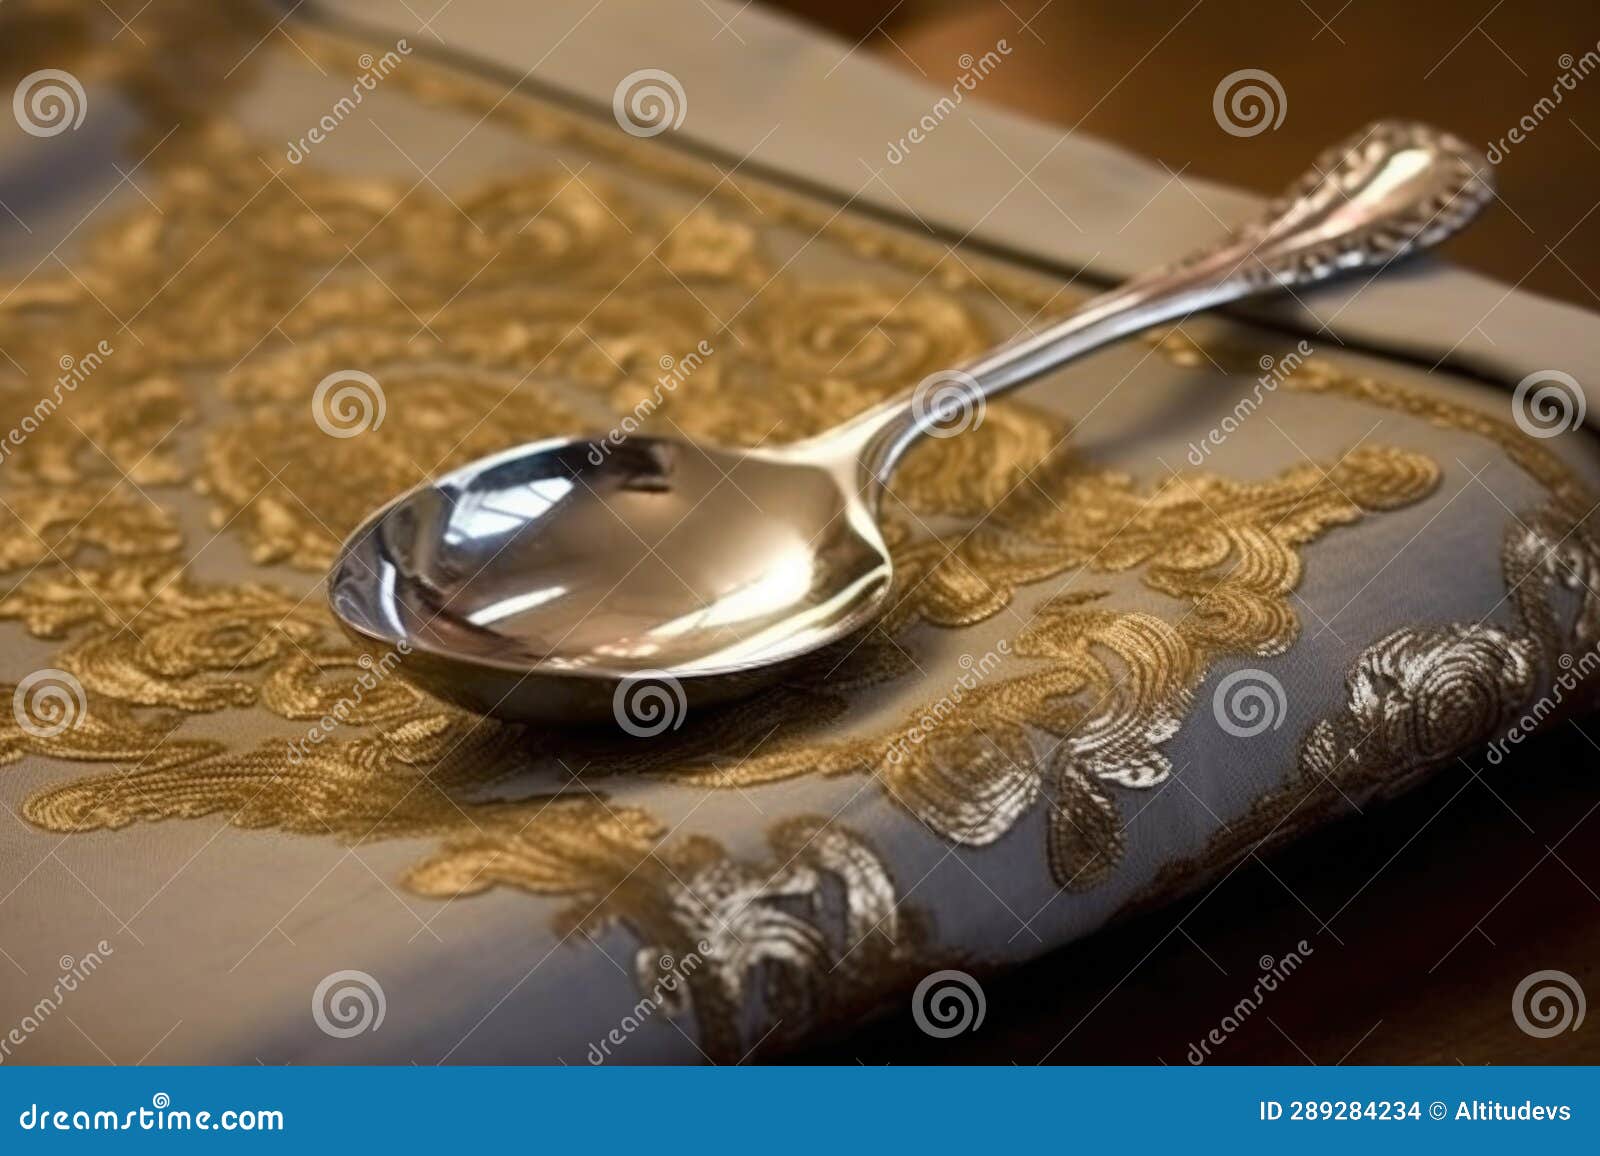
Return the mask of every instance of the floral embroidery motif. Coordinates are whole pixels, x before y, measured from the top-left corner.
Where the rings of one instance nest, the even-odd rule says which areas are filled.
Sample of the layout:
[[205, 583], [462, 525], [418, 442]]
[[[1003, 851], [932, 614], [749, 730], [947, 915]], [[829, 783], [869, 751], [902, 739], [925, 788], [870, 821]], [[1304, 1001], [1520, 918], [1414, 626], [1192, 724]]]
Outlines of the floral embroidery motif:
[[886, 865], [858, 834], [819, 815], [780, 820], [767, 831], [772, 860], [748, 865], [731, 856], [716, 840], [696, 835], [656, 848], [663, 829], [634, 808], [617, 811], [594, 802], [551, 802], [556, 819], [536, 821], [512, 836], [459, 838], [411, 871], [407, 882], [423, 894], [454, 896], [504, 886], [574, 899], [557, 919], [558, 932], [594, 934], [621, 923], [637, 937], [636, 968], [639, 990], [650, 991], [662, 959], [704, 958], [686, 977], [687, 997], [667, 1009], [669, 1015], [692, 1011], [701, 1030], [702, 1046], [714, 1059], [739, 1061], [757, 1044], [774, 1050], [798, 1038], [805, 1026], [829, 1017], [844, 1020], [869, 1010], [884, 993], [927, 972], [932, 941], [926, 918], [914, 905], [898, 902], [899, 890]]
[[734, 770], [687, 771], [690, 782], [747, 785], [810, 774], [877, 773], [891, 797], [947, 840], [978, 847], [1002, 837], [1046, 795], [1050, 798], [1048, 855], [1056, 885], [1079, 890], [1103, 881], [1120, 861], [1122, 818], [1107, 784], [1140, 790], [1162, 784], [1172, 768], [1159, 746], [1175, 734], [1199, 683], [1215, 660], [1228, 655], [1270, 656], [1288, 649], [1300, 627], [1287, 601], [1301, 574], [1297, 547], [1368, 511], [1408, 504], [1432, 492], [1438, 471], [1427, 458], [1391, 449], [1358, 449], [1329, 470], [1300, 466], [1269, 482], [1246, 485], [1207, 475], [1175, 479], [1148, 495], [1137, 492], [1128, 479], [1066, 463], [1048, 465], [951, 551], [938, 541], [909, 548], [901, 558], [902, 616], [953, 628], [987, 620], [1009, 607], [1020, 587], [1073, 569], [1104, 573], [1139, 568], [1147, 586], [1185, 602], [1189, 611], [1175, 622], [1104, 607], [1104, 594], [1080, 592], [1054, 596], [1032, 610], [1013, 648], [1027, 669], [982, 683], [965, 696], [960, 714], [915, 743], [905, 741], [919, 721], [871, 738], [826, 742], [814, 728], [778, 735]]
[[[1261, 796], [1194, 855], [1166, 863], [1130, 903], [1142, 907], [1191, 889], [1243, 856], [1283, 844], [1300, 833], [1330, 821], [1369, 797], [1391, 797], [1505, 734], [1541, 688], [1560, 683], [1559, 703], [1569, 691], [1582, 690], [1565, 707], [1576, 710], [1600, 697], [1600, 690], [1561, 673], [1573, 664], [1572, 651], [1588, 653], [1596, 646], [1600, 606], [1593, 579], [1600, 573], [1600, 546], [1564, 497], [1558, 497], [1507, 528], [1502, 557], [1506, 587], [1517, 608], [1518, 627], [1507, 629], [1481, 622], [1398, 628], [1363, 651], [1347, 676], [1345, 709], [1309, 728], [1293, 771], [1281, 785]], [[1552, 713], [1538, 707], [1534, 723]]]

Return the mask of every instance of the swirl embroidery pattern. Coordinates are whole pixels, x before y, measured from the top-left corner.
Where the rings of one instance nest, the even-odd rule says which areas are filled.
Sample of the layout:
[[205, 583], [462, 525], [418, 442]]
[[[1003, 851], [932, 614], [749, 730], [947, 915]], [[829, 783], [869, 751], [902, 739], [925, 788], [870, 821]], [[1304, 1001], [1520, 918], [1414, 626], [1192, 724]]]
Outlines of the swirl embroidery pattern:
[[[1303, 738], [1295, 766], [1281, 785], [1262, 795], [1194, 855], [1170, 860], [1127, 904], [1141, 909], [1187, 891], [1249, 854], [1265, 851], [1342, 815], [1353, 800], [1393, 796], [1503, 734], [1541, 689], [1559, 684], [1563, 692], [1578, 691], [1562, 705], [1573, 712], [1593, 703], [1599, 693], [1568, 674], [1575, 654], [1593, 654], [1600, 639], [1600, 544], [1589, 522], [1600, 503], [1557, 455], [1510, 424], [1477, 412], [1371, 381], [1340, 376], [1318, 367], [1295, 386], [1312, 392], [1340, 394], [1424, 418], [1441, 427], [1471, 432], [1498, 446], [1523, 471], [1543, 484], [1549, 496], [1541, 506], [1516, 516], [1505, 531], [1501, 559], [1503, 581], [1518, 622], [1508, 629], [1483, 622], [1401, 627], [1364, 649], [1347, 675], [1345, 709], [1316, 723]], [[1544, 722], [1542, 706], [1531, 718]]]

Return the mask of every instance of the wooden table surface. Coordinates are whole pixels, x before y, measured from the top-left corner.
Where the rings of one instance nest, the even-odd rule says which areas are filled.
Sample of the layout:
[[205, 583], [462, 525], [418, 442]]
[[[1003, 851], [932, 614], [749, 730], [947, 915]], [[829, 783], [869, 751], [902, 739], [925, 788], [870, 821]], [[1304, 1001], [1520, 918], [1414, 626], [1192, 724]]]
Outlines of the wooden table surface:
[[[1600, 746], [1600, 719], [1567, 721], [1496, 769], [1479, 759], [1448, 769], [1404, 799], [1351, 817], [1274, 855], [1249, 859], [1217, 886], [985, 982], [987, 1018], [979, 1031], [947, 1040], [929, 1039], [902, 1009], [797, 1058], [806, 1063], [1181, 1063], [1255, 985], [1262, 956], [1279, 959], [1304, 938], [1313, 950], [1302, 967], [1210, 1051], [1219, 1063], [1600, 1063], [1600, 1019], [1545, 1039], [1524, 1033], [1512, 1017], [1512, 993], [1529, 973], [1558, 968], [1600, 996]], [[1505, 136], [1583, 55], [1600, 42], [1600, 13], [1591, 2], [1553, 2], [1317, 0], [1278, 4], [1212, 0], [1133, 4], [1091, 0], [983, 0], [958, 4], [911, 0], [786, 0], [778, 5], [939, 86], [961, 74], [958, 58], [1007, 38], [1013, 54], [980, 84], [980, 99], [1119, 143], [1187, 173], [1272, 192], [1300, 171], [1312, 149], [1380, 116], [1411, 116], [1449, 127], [1483, 148]], [[1578, 80], [1498, 166], [1502, 204], [1449, 247], [1450, 257], [1515, 285], [1600, 310], [1600, 69]], [[1243, 67], [1269, 70], [1284, 88], [1288, 109], [1281, 128], [1243, 139], [1222, 132], [1212, 114], [1212, 94], [1222, 76]]]

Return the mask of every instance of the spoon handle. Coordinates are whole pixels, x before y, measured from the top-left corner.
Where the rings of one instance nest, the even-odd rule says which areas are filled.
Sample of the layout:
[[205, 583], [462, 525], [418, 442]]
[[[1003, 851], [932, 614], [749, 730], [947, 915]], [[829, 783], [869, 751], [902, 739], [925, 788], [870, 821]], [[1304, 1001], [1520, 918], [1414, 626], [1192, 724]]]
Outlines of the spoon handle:
[[862, 467], [868, 488], [881, 491], [902, 454], [924, 433], [967, 423], [975, 407], [1093, 350], [1145, 329], [1250, 297], [1311, 285], [1359, 270], [1381, 272], [1392, 262], [1444, 240], [1464, 227], [1494, 195], [1486, 162], [1459, 138], [1421, 124], [1380, 120], [1326, 153], [1255, 222], [1171, 265], [1136, 278], [1089, 301], [1066, 318], [1037, 333], [1010, 341], [958, 368], [931, 375], [913, 389], [870, 410], [813, 442], [844, 450]]

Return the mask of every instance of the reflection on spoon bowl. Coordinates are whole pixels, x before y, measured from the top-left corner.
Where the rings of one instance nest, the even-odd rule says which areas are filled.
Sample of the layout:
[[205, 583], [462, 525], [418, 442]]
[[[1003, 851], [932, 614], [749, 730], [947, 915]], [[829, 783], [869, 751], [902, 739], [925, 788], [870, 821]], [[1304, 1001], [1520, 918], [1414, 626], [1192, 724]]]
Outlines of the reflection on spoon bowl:
[[619, 444], [564, 438], [518, 447], [417, 487], [376, 513], [345, 543], [329, 580], [335, 616], [363, 643], [408, 648], [401, 670], [436, 694], [483, 713], [518, 719], [566, 721], [607, 717], [620, 684], [640, 676], [671, 678], [696, 702], [718, 701], [777, 681], [794, 661], [875, 621], [891, 584], [890, 559], [868, 511], [845, 490], [855, 473], [777, 450], [725, 451], [668, 439], [636, 437]]

